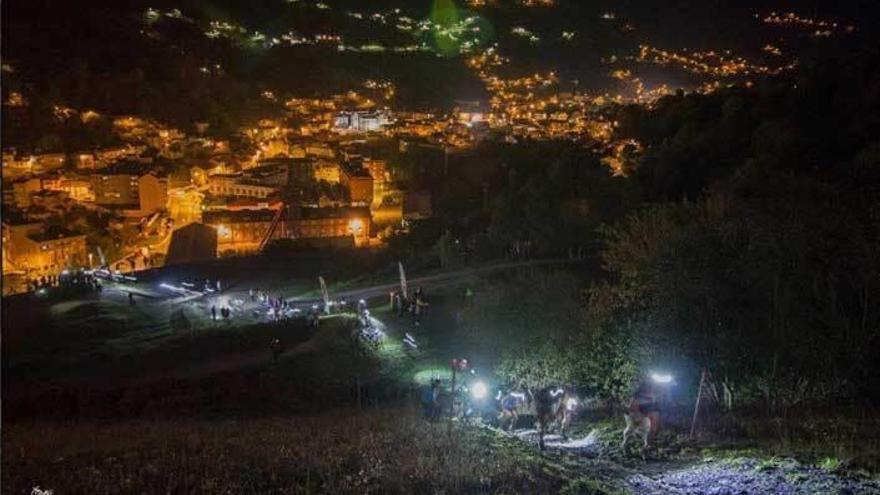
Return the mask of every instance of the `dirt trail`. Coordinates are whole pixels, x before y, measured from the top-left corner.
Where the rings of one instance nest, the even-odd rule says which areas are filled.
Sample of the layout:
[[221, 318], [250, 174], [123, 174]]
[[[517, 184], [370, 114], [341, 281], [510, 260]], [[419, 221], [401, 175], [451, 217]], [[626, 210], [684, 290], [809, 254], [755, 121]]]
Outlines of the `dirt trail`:
[[[760, 459], [752, 457], [729, 459], [704, 458], [695, 454], [668, 460], [643, 460], [634, 455], [625, 457], [615, 445], [600, 442], [598, 431], [594, 429], [587, 436], [565, 440], [557, 435], [545, 435], [546, 457], [561, 463], [568, 462], [566, 467], [579, 475], [600, 481], [634, 495], [734, 495], [771, 494], [796, 495], [830, 494], [880, 495], [880, 480], [873, 479], [802, 464], [792, 459]], [[513, 435], [525, 442], [537, 445], [537, 430], [516, 430]]]

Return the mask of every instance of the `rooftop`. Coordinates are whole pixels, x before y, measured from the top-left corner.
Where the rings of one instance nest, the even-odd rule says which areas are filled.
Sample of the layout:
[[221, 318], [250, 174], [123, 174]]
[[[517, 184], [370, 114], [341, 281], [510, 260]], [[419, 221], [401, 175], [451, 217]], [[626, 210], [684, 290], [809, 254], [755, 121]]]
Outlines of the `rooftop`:
[[30, 235], [27, 237], [36, 242], [41, 242], [84, 236], [84, 234], [59, 226], [48, 226], [45, 230]]
[[359, 165], [357, 166], [348, 166], [342, 167], [343, 172], [349, 177], [364, 178], [372, 178], [372, 177], [367, 169]]
[[202, 214], [204, 224], [214, 225], [228, 223], [232, 224], [241, 223], [250, 223], [271, 222], [276, 214], [276, 210], [268, 209], [261, 209], [257, 210], [214, 211], [207, 211]]
[[338, 218], [370, 218], [370, 207], [304, 207], [301, 210], [301, 215], [303, 219], [315, 219]]
[[22, 211], [17, 209], [14, 209], [4, 206], [2, 213], [2, 219], [3, 223], [12, 226], [30, 225], [38, 223], [27, 219]]
[[96, 175], [131, 175], [142, 176], [156, 169], [151, 165], [141, 163], [132, 161], [120, 161], [100, 170]]

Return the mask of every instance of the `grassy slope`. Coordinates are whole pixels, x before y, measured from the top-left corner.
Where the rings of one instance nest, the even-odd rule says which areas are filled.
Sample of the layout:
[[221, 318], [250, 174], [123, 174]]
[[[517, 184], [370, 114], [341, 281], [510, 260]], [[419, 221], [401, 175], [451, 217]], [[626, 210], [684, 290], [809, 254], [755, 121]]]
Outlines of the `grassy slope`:
[[[719, 466], [755, 464], [763, 470], [773, 458], [793, 451], [777, 443], [744, 452], [725, 447], [699, 452], [699, 446], [669, 432], [645, 458], [611, 451], [598, 461], [557, 453], [542, 458], [529, 446], [483, 429], [458, 429], [448, 438], [445, 427], [426, 426], [406, 404], [413, 404], [411, 387], [406, 386], [423, 371], [441, 368], [470, 339], [452, 316], [461, 299], [459, 290], [431, 291], [432, 307], [420, 328], [387, 312], [385, 299], [370, 300], [374, 315], [386, 323], [388, 336], [376, 354], [360, 352], [349, 340], [351, 320], [337, 317], [325, 320], [317, 335], [289, 324], [241, 326], [218, 324], [215, 328], [163, 341], [159, 347], [124, 353], [114, 359], [88, 363], [91, 374], [107, 375], [100, 388], [95, 385], [48, 387], [40, 394], [16, 397], [4, 407], [4, 487], [27, 491], [28, 484], [74, 492], [226, 491], [231, 492], [411, 492], [415, 491], [526, 492], [556, 491], [566, 488], [577, 493], [603, 493], [635, 473], [661, 475], [673, 466], [712, 458]], [[622, 425], [617, 416], [604, 422], [583, 418], [574, 433], [578, 437], [599, 426], [604, 444], [616, 444]], [[271, 367], [267, 343], [275, 335], [283, 335], [289, 347], [279, 366]], [[843, 455], [834, 456], [834, 445], [825, 445], [816, 462], [836, 468], [847, 462]], [[20, 403], [23, 398], [46, 420], [9, 419], [10, 404], [21, 413], [16, 418], [30, 417]], [[413, 352], [400, 343], [405, 330], [414, 334], [423, 347]], [[361, 400], [368, 409], [357, 414], [355, 384], [361, 383]], [[80, 416], [72, 425], [48, 418]], [[176, 378], [161, 374], [175, 369]], [[120, 309], [143, 311], [147, 306]], [[112, 416], [112, 422], [96, 422]]]
[[145, 493], [170, 492], [255, 493], [412, 493], [423, 492], [480, 493], [542, 493], [558, 491], [568, 483], [567, 476], [561, 469], [535, 455], [531, 447], [481, 430], [448, 429], [447, 423], [428, 424], [415, 411], [401, 407], [361, 412], [342, 410], [315, 416], [277, 417], [241, 421], [230, 419], [215, 421], [175, 420], [149, 421], [138, 420], [107, 424], [89, 423], [70, 428], [61, 425], [17, 424], [4, 430], [4, 457], [3, 486], [11, 493], [25, 492], [35, 485], [67, 493]]

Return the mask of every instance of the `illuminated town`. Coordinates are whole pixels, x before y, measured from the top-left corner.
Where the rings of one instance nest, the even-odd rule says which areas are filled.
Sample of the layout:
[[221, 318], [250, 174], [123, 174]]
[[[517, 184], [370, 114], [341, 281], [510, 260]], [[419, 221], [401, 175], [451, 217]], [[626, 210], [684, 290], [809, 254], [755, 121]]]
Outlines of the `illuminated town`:
[[[467, 65], [484, 84], [489, 98], [465, 102], [448, 112], [409, 111], [396, 105], [394, 83], [367, 79], [341, 94], [318, 98], [303, 96], [283, 100], [267, 89], [261, 96], [284, 109], [286, 117], [260, 120], [255, 127], [240, 128], [236, 146], [227, 139], [203, 136], [207, 124], [195, 123], [196, 131], [188, 133], [136, 115], [104, 115], [95, 110], [56, 105], [53, 113], [60, 123], [74, 118], [86, 123], [110, 124], [117, 146], [60, 154], [3, 148], [4, 203], [15, 211], [16, 220], [4, 223], [3, 269], [8, 279], [21, 278], [21, 284], [4, 284], [4, 290], [16, 292], [75, 267], [105, 265], [123, 274], [138, 268], [133, 258], [146, 257], [151, 267], [165, 258], [171, 232], [208, 217], [207, 224], [219, 230], [218, 255], [254, 251], [273, 239], [299, 231], [288, 220], [254, 221], [291, 208], [316, 208], [317, 220], [326, 213], [327, 228], [314, 231], [321, 237], [345, 237], [353, 235], [347, 226], [332, 227], [340, 213], [363, 225], [354, 239], [357, 246], [379, 246], [383, 238], [404, 227], [406, 216], [425, 213], [403, 211], [407, 193], [395, 187], [396, 181], [381, 156], [361, 156], [348, 144], [358, 140], [395, 140], [449, 149], [465, 149], [484, 139], [572, 140], [590, 146], [608, 146], [608, 163], [615, 163], [614, 122], [607, 117], [610, 106], [632, 103], [649, 104], [677, 89], [666, 84], [648, 88], [632, 69], [609, 69], [608, 75], [624, 84], [620, 93], [561, 90], [559, 76], [553, 71], [510, 78], [499, 74], [514, 62], [496, 45], [476, 49], [479, 40], [464, 40], [469, 32], [479, 33], [475, 16], [450, 26], [415, 20], [396, 9], [384, 12], [347, 12], [348, 16], [359, 21], [395, 26], [397, 30], [433, 33], [440, 38], [456, 41]], [[724, 86], [723, 81], [777, 74], [796, 68], [796, 60], [771, 66], [754, 63], [725, 51], [670, 51], [642, 44], [630, 59], [636, 62], [672, 66], [706, 79], [689, 90], [707, 92]], [[83, 244], [83, 237], [73, 237], [63, 249], [31, 242], [22, 232], [43, 232], [49, 217], [61, 221], [79, 211], [96, 212], [118, 227], [108, 231], [105, 224], [86, 226], [91, 238], [106, 234], [114, 247], [100, 262], [94, 245]], [[289, 33], [272, 38], [226, 21], [210, 21], [204, 33], [209, 39], [226, 38], [237, 44], [258, 44], [266, 50], [280, 44], [334, 44], [336, 50], [370, 50], [369, 46], [352, 47], [332, 33], [304, 37]], [[814, 27], [819, 30], [853, 31], [851, 26], [773, 13], [759, 19], [765, 23]], [[146, 27], [162, 22], [197, 23], [179, 10], [148, 9], [142, 16]], [[218, 220], [225, 212], [254, 211], [254, 215], [239, 215], [249, 234], [241, 239]], [[295, 197], [289, 191], [309, 183], [340, 192], [340, 196]], [[29, 103], [21, 92], [9, 91], [4, 104], [11, 118]], [[382, 210], [383, 221], [375, 226], [365, 213], [354, 213], [359, 205]], [[167, 169], [176, 168], [182, 163], [191, 171], [189, 179], [169, 180]], [[364, 197], [350, 190], [353, 179], [371, 183], [372, 193]], [[424, 40], [418, 44], [389, 48], [400, 51], [433, 51]], [[537, 43], [540, 37], [518, 25], [511, 33]], [[761, 49], [779, 57], [783, 52], [768, 43]], [[523, 2], [525, 6], [552, 6], [552, 2]], [[603, 20], [615, 21], [615, 14], [604, 13]], [[329, 203], [342, 211], [324, 210]], [[278, 174], [260, 174], [270, 168]], [[371, 45], [375, 51], [386, 47]]]
[[387, 493], [880, 494], [876, 448], [877, 361], [880, 146], [880, 11], [868, 2], [715, 4], [593, 3], [570, 0], [327, 0], [82, 2], [6, 2], [3, 13], [2, 110], [3, 480], [8, 493]]

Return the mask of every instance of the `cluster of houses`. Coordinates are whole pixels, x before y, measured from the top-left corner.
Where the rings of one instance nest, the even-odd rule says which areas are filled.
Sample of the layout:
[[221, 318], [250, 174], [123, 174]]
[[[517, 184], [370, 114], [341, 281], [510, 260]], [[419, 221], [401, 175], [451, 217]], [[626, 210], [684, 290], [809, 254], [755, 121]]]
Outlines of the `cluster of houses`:
[[[137, 265], [128, 257], [160, 255], [162, 263], [181, 263], [203, 258], [260, 251], [273, 241], [287, 239], [304, 246], [363, 247], [382, 245], [382, 236], [401, 225], [404, 219], [430, 216], [430, 198], [425, 192], [401, 190], [385, 161], [361, 156], [343, 139], [330, 139], [275, 132], [267, 126], [253, 135], [252, 146], [233, 150], [228, 141], [205, 138], [202, 130], [191, 136], [136, 117], [113, 117], [113, 131], [119, 139], [120, 145], [75, 153], [44, 153], [5, 149], [2, 156], [3, 244], [3, 271], [8, 280], [21, 279], [21, 284], [4, 284], [14, 291], [27, 285], [23, 282], [57, 275], [71, 268], [104, 266], [125, 272], [154, 264]], [[94, 240], [131, 229], [138, 234], [122, 238], [120, 259], [106, 259]], [[106, 223], [72, 222], [72, 212], [81, 212], [78, 216], [111, 218], [112, 230]], [[373, 125], [358, 117], [351, 126]]]

